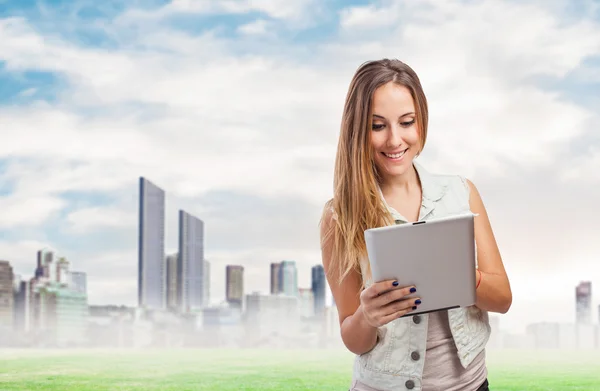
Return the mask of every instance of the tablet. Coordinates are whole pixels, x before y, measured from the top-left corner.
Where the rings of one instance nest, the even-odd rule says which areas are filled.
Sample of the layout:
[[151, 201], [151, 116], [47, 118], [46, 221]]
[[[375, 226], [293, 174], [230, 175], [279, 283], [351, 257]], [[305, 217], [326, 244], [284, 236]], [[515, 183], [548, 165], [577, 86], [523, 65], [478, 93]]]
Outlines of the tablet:
[[416, 292], [407, 297], [420, 297], [422, 302], [416, 310], [409, 312], [406, 316], [474, 305], [476, 301], [476, 255], [474, 233], [474, 218], [476, 214], [468, 213], [441, 218], [369, 229], [364, 234], [373, 282], [394, 279], [398, 280], [400, 288], [411, 285], [416, 286]]

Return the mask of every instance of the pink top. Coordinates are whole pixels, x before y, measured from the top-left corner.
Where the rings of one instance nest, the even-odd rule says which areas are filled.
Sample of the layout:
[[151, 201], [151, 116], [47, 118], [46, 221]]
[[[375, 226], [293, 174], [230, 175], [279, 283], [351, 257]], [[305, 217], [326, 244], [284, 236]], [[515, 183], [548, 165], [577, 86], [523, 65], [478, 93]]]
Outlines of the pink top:
[[480, 353], [465, 370], [460, 363], [455, 344], [450, 330], [447, 311], [429, 312], [428, 333], [425, 362], [422, 381], [424, 391], [447, 391], [477, 389], [485, 380], [487, 376], [487, 371], [485, 363], [485, 349]]

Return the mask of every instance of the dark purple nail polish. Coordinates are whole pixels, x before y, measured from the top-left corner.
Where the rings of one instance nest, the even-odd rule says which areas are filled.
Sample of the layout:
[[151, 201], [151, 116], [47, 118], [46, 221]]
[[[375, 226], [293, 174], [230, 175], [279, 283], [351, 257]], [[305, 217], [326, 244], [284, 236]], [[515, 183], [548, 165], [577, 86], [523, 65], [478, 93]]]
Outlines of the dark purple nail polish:
[[412, 309], [415, 310], [417, 309], [417, 306], [413, 306]]
[[399, 282], [398, 284], [398, 281], [395, 281], [391, 284], [394, 286], [398, 286]]
[[421, 300], [419, 299], [418, 298], [415, 302], [415, 304], [421, 304]]
[[411, 293], [415, 293], [416, 292], [416, 288], [414, 287], [413, 286], [410, 290]]

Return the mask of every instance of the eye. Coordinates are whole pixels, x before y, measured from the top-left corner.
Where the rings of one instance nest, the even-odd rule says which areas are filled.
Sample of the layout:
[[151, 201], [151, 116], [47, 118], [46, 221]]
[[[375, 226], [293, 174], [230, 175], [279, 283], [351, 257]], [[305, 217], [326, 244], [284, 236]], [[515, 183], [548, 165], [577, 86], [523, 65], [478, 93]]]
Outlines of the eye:
[[384, 128], [386, 126], [382, 124], [372, 124], [372, 129], [375, 130], [380, 130]]
[[408, 127], [414, 124], [415, 122], [414, 118], [413, 120], [406, 122], [401, 122], [401, 125], [404, 127]]

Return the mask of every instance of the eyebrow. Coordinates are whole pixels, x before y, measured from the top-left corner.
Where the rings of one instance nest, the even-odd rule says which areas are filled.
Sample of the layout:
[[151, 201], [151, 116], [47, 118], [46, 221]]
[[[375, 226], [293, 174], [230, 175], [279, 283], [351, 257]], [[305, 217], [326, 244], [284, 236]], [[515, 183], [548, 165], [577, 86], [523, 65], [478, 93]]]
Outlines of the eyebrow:
[[[406, 113], [400, 116], [399, 118], [402, 118], [409, 115], [413, 115], [416, 113], [412, 112], [407, 112], [409, 113]], [[382, 116], [377, 114], [373, 114], [373, 117], [375, 117], [385, 120], [385, 117]]]

